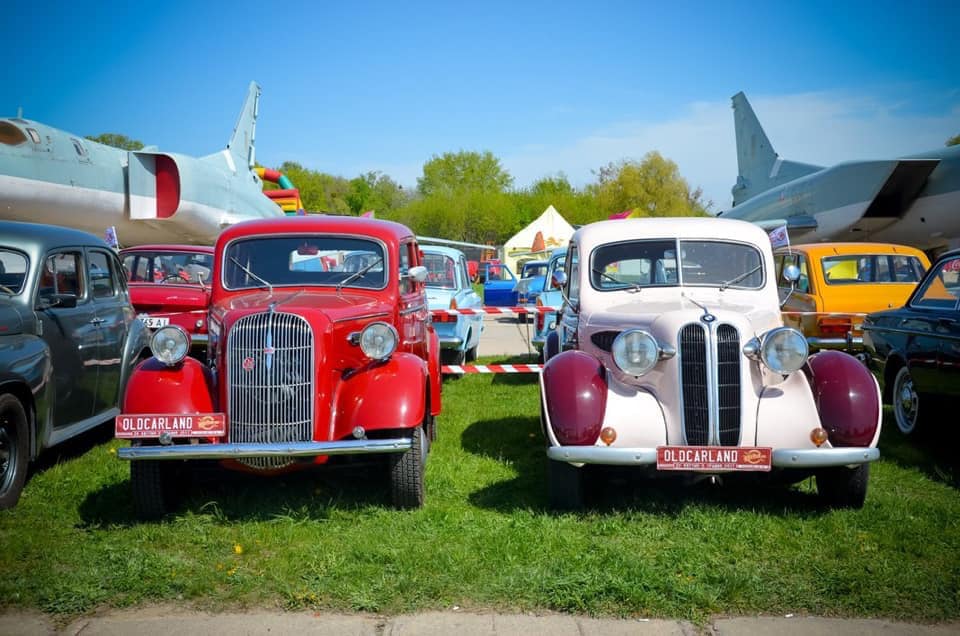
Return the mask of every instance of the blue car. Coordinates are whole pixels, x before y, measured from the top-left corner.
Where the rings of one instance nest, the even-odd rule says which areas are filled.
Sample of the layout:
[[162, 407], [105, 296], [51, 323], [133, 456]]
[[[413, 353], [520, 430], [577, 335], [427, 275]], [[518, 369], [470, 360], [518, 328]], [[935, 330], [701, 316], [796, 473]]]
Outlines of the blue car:
[[[563, 247], [552, 252], [545, 275], [545, 289], [537, 297], [535, 302], [538, 307], [558, 307], [562, 305], [563, 300], [560, 288], [554, 284], [554, 273], [564, 271], [567, 250]], [[543, 348], [547, 333], [556, 327], [557, 312], [536, 313], [534, 320], [535, 329], [532, 344], [542, 354]]]
[[517, 293], [515, 289], [517, 278], [507, 265], [498, 262], [488, 262], [481, 264], [485, 269], [483, 276], [484, 281], [483, 300], [484, 305], [496, 307], [512, 307], [517, 305]]
[[[462, 252], [453, 248], [434, 246], [422, 246], [424, 265], [427, 269], [426, 287], [429, 310], [448, 309], [482, 309], [483, 301], [473, 289], [469, 280], [466, 258]], [[458, 364], [475, 360], [481, 334], [483, 330], [483, 315], [456, 315], [433, 316], [433, 326], [440, 340], [442, 364]]]

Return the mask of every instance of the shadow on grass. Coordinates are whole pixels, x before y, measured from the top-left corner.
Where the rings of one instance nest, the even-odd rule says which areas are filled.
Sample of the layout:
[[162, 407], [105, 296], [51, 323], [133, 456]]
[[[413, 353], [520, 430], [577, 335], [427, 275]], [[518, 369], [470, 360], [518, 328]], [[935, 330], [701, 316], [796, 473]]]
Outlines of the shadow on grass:
[[[906, 437], [898, 430], [891, 410], [887, 408], [884, 415], [883, 428], [879, 445], [882, 460], [893, 462], [904, 468], [918, 470], [933, 480], [949, 485], [956, 489], [960, 489], [960, 456], [956, 451], [960, 442], [960, 428], [951, 425], [950, 418], [946, 417], [923, 431], [918, 427], [916, 434]], [[939, 412], [946, 413], [950, 411], [945, 409]]]
[[[827, 511], [811, 487], [803, 490], [771, 477], [741, 474], [724, 476], [717, 484], [701, 478], [694, 480], [680, 476], [653, 476], [643, 469], [624, 467], [589, 466], [587, 506], [586, 511], [605, 514], [636, 511], [673, 516], [679, 515], [689, 506], [715, 506], [730, 510], [747, 511], [775, 515], [782, 514], [817, 516]], [[521, 509], [551, 512], [547, 500], [547, 461], [544, 442], [538, 418], [528, 417], [478, 421], [468, 427], [460, 437], [464, 449], [477, 455], [509, 463], [518, 473], [517, 477], [491, 485], [469, 494], [470, 503], [478, 507], [508, 513]]]
[[[271, 476], [251, 474], [225, 469], [212, 462], [194, 462], [177, 478], [176, 487], [183, 497], [174, 503], [169, 515], [211, 514], [225, 521], [265, 521], [288, 516], [306, 520], [321, 520], [329, 518], [331, 510], [359, 510], [371, 507], [390, 507], [387, 473], [383, 465], [372, 464], [312, 467], [292, 473]], [[81, 504], [79, 510], [84, 526], [116, 525], [129, 526], [145, 523], [135, 516], [129, 479], [91, 493]]]

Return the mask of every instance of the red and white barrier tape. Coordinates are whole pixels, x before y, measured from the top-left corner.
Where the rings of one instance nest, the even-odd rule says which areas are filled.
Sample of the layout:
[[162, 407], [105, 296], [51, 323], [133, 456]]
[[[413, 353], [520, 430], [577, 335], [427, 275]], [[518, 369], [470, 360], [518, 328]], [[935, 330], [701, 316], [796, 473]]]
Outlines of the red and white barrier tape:
[[518, 306], [516, 307], [486, 307], [479, 309], [472, 309], [468, 308], [458, 309], [439, 309], [431, 310], [432, 315], [471, 315], [494, 314], [520, 315], [531, 313], [549, 313], [559, 311], [560, 307], [534, 307], [536, 306], [524, 307]]
[[492, 365], [443, 365], [441, 369], [443, 374], [467, 374], [490, 373], [540, 373], [543, 367], [541, 364], [494, 364]]

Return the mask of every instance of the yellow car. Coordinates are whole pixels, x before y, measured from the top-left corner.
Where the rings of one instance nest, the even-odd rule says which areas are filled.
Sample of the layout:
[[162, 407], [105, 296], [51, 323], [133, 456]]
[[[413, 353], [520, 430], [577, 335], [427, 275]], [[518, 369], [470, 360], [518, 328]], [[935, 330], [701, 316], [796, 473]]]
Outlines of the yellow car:
[[[800, 330], [806, 335], [811, 350], [834, 349], [862, 351], [862, 320], [866, 313], [902, 306], [931, 263], [922, 250], [902, 245], [879, 243], [847, 243], [833, 242], [790, 246], [777, 249], [775, 255], [776, 274], [781, 298], [784, 323]], [[799, 267], [800, 277], [793, 285], [782, 274], [788, 265]]]

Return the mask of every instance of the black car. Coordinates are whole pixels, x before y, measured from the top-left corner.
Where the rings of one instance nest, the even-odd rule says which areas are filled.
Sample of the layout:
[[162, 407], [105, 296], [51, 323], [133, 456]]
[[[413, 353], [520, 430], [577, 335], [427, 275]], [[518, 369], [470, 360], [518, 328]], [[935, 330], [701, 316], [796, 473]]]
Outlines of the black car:
[[903, 307], [869, 314], [864, 321], [864, 342], [870, 366], [878, 376], [883, 390], [884, 401], [892, 404], [897, 426], [906, 435], [914, 433], [919, 425], [926, 425], [938, 408], [935, 402], [960, 397], [960, 250], [952, 250], [941, 255], [925, 275]]
[[0, 221], [0, 509], [15, 506], [26, 479], [27, 465], [45, 449], [113, 419], [119, 412], [119, 401], [123, 387], [142, 351], [148, 346], [148, 333], [131, 306], [122, 265], [116, 253], [101, 239], [86, 232], [35, 224]]

